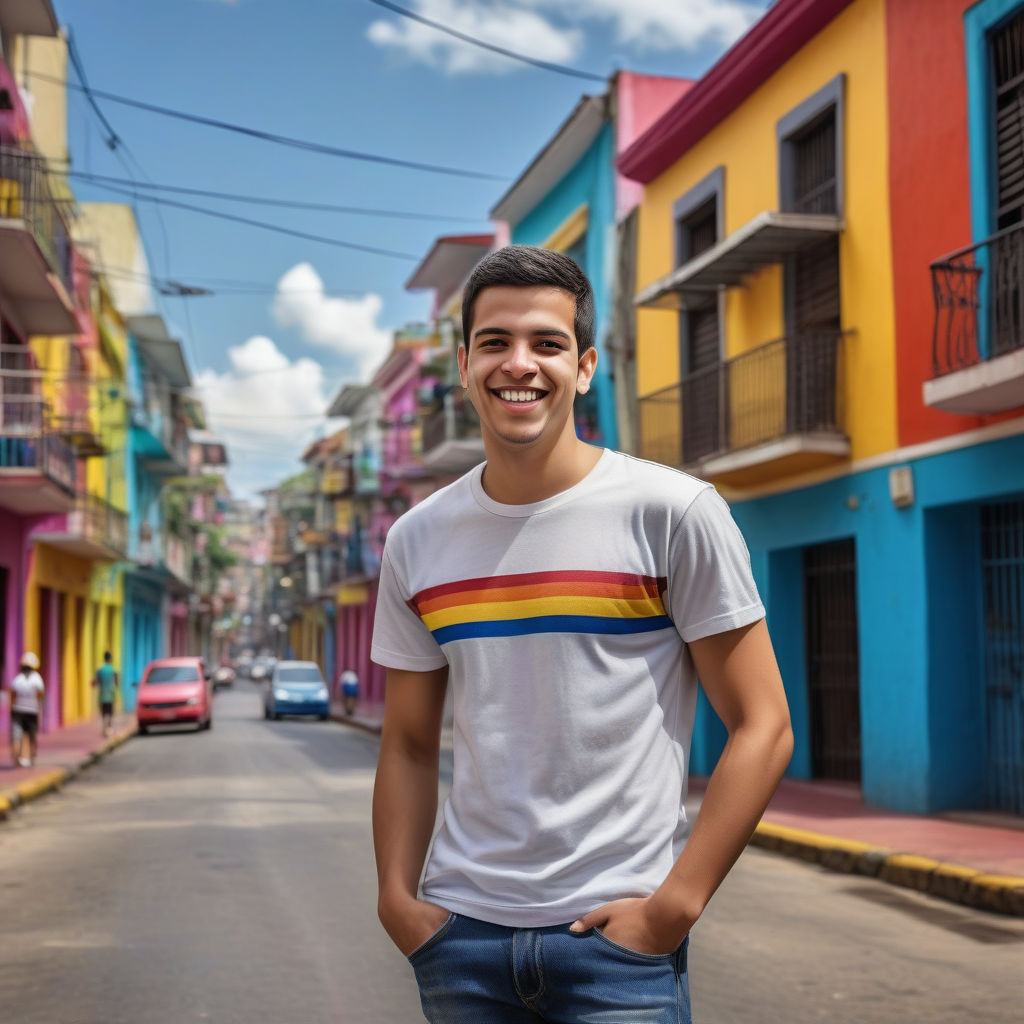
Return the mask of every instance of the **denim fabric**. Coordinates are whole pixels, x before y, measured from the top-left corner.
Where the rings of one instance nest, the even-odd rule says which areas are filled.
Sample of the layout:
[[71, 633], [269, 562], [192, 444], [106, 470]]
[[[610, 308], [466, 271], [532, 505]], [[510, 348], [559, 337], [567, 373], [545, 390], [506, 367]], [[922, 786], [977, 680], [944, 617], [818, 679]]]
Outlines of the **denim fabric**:
[[409, 956], [419, 986], [423, 1011], [429, 1024], [635, 1024], [691, 1024], [686, 956], [688, 939], [673, 953], [654, 956], [622, 948], [595, 929], [581, 934], [570, 933], [568, 924], [535, 929], [506, 927], [452, 914], [437, 932]]

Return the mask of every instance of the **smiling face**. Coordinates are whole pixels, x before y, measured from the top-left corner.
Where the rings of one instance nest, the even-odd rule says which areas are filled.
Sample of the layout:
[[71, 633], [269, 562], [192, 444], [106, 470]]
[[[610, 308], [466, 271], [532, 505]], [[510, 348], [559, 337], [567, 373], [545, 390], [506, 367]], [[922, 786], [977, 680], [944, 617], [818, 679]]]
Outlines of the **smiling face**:
[[476, 300], [468, 346], [458, 350], [460, 377], [480, 417], [486, 440], [521, 449], [544, 445], [550, 449], [560, 444], [571, 445], [576, 441], [572, 412], [575, 395], [587, 391], [598, 356], [592, 348], [579, 360], [574, 330], [575, 297], [560, 288], [542, 286], [530, 287], [497, 286], [483, 289]]

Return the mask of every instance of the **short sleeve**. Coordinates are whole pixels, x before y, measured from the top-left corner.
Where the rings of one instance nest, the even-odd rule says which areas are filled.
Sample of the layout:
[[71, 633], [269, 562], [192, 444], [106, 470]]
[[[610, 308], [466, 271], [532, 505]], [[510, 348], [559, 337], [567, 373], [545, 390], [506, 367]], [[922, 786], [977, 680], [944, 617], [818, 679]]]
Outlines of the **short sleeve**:
[[765, 617], [765, 612], [754, 581], [747, 547], [726, 503], [711, 486], [694, 498], [670, 540], [668, 594], [671, 616], [683, 640], [689, 642], [751, 624]]
[[447, 662], [445, 655], [419, 616], [408, 603], [411, 596], [400, 579], [387, 548], [382, 559], [371, 650], [371, 657], [374, 662], [385, 667], [416, 671], [430, 671], [444, 666]]

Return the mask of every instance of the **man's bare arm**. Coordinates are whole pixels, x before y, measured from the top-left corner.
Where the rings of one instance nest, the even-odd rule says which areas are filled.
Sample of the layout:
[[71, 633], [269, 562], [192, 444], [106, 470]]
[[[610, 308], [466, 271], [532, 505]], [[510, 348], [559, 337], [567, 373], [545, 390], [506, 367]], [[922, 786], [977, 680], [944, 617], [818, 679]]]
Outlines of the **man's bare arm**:
[[448, 671], [447, 667], [426, 673], [391, 669], [387, 670], [385, 711], [373, 798], [373, 833], [379, 884], [378, 914], [386, 930], [402, 952], [408, 954], [442, 924], [448, 913], [437, 906], [417, 900], [417, 887], [436, 818], [441, 722]]
[[647, 900], [623, 900], [608, 904], [581, 919], [582, 929], [602, 925], [613, 940], [641, 952], [666, 952], [675, 948], [696, 921], [746, 845], [784, 773], [792, 752], [793, 738], [783, 685], [764, 620], [751, 625], [692, 642], [689, 649], [707, 697], [728, 730], [729, 738], [712, 775], [686, 846], [661, 887]]

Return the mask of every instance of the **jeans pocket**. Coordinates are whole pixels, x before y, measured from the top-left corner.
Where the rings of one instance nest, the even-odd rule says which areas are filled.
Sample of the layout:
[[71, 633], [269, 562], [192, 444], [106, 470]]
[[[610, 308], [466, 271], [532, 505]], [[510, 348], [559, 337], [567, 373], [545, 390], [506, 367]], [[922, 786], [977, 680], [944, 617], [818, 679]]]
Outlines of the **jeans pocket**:
[[652, 963], [672, 961], [676, 957], [678, 950], [662, 954], [652, 954], [636, 951], [615, 942], [606, 936], [599, 927], [593, 927], [593, 935], [609, 947], [626, 956], [631, 957], [641, 962]]
[[407, 955], [407, 960], [412, 963], [439, 942], [449, 930], [456, 919], [457, 915], [451, 911], [448, 916], [438, 929], [434, 932], [422, 943], [414, 949], [411, 953]]

